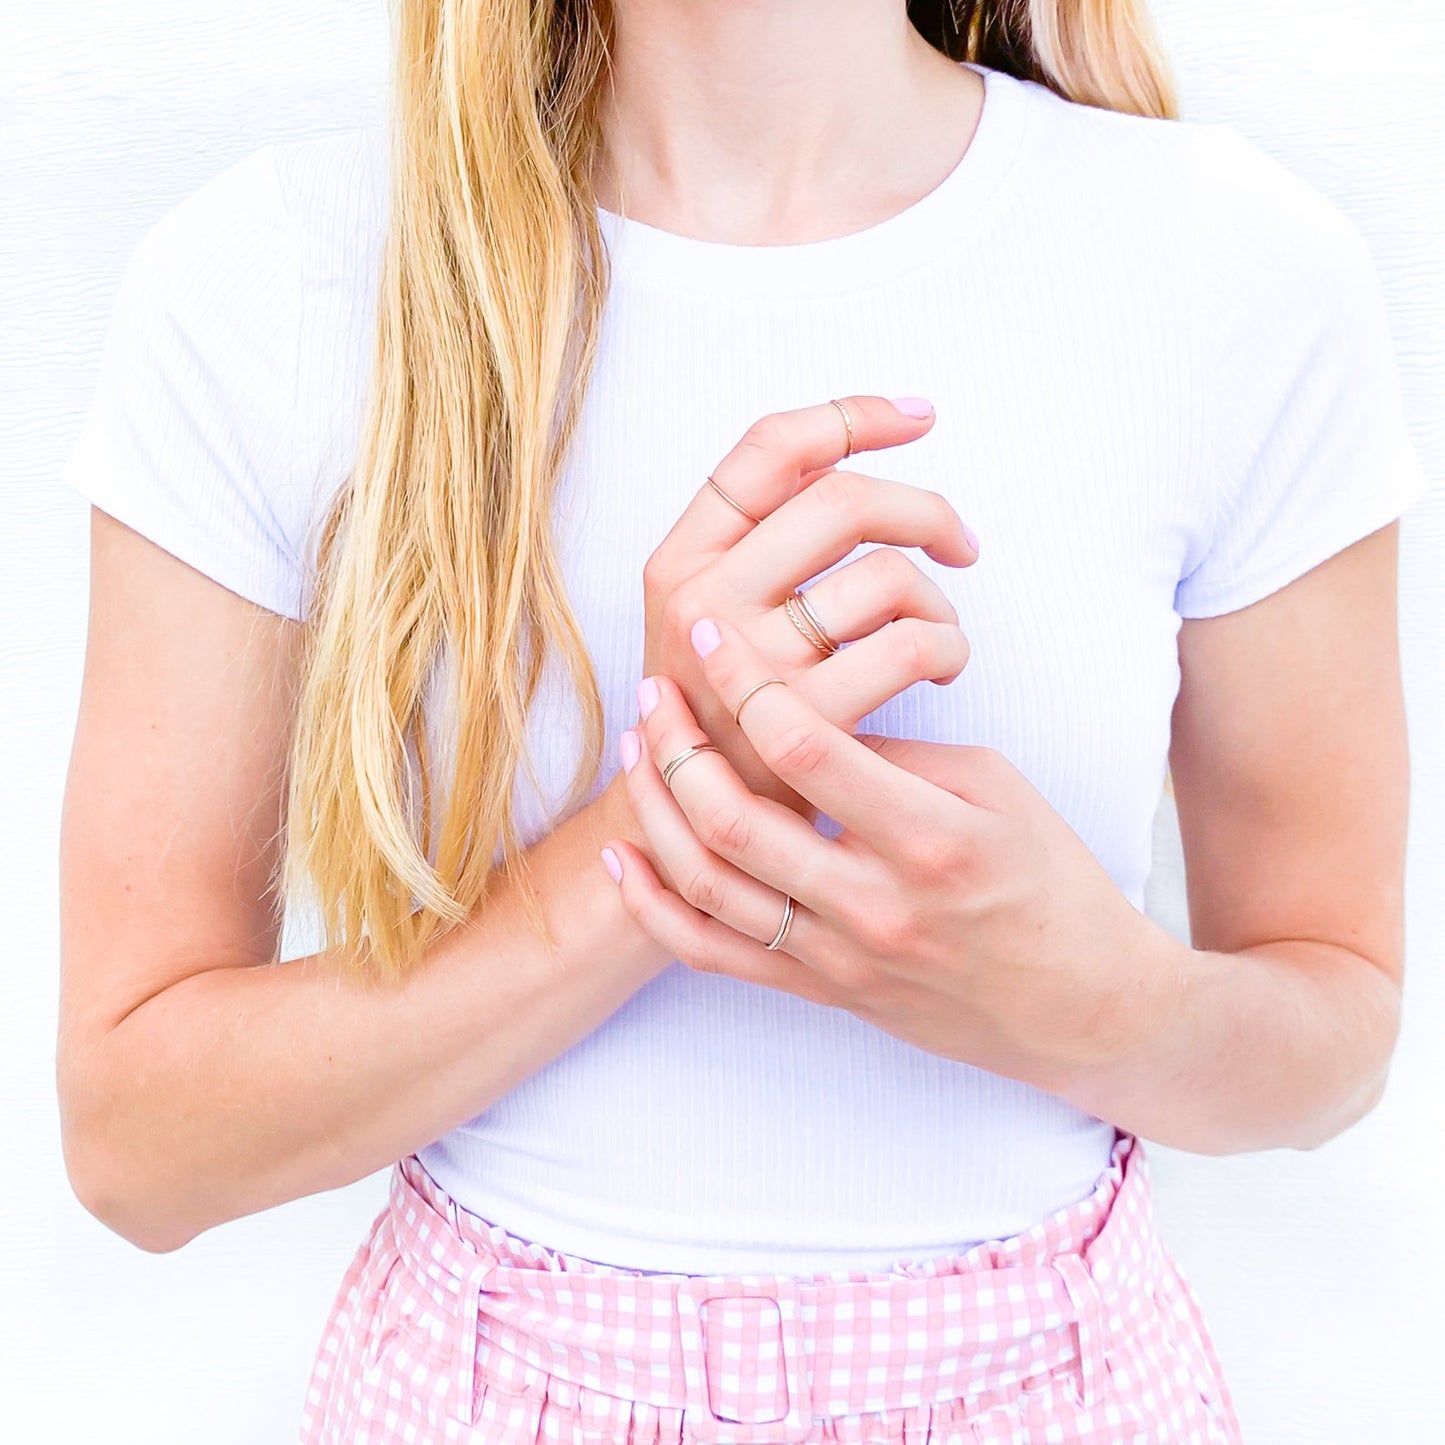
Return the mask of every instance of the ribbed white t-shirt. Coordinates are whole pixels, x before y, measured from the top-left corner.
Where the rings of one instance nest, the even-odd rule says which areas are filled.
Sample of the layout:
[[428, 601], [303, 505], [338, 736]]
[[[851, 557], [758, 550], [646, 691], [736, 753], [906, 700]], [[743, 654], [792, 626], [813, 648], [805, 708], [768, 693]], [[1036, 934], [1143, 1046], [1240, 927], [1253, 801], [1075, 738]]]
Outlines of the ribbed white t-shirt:
[[[1011, 759], [1081, 836], [1131, 903], [1141, 908], [1178, 680], [1179, 623], [1246, 607], [1397, 516], [1428, 488], [1406, 428], [1380, 287], [1363, 240], [1338, 207], [1229, 126], [1144, 119], [1067, 102], [1041, 86], [975, 65], [987, 83], [981, 125], [958, 166], [927, 196], [869, 229], [810, 244], [753, 247], [697, 241], [599, 210], [614, 268], [597, 369], [562, 488], [558, 527], [569, 588], [596, 664], [608, 721], [605, 784], [642, 675], [642, 564], [716, 463], [759, 415], [857, 392], [930, 397], [938, 418], [923, 439], [843, 464], [945, 493], [982, 540], [978, 565], [954, 570], [910, 551], [956, 605], [973, 657], [956, 682], [913, 686], [863, 721], [866, 731], [990, 745]], [[473, 1119], [420, 1151], [423, 1164], [463, 1205], [525, 1237], [605, 1264], [696, 1273], [880, 1268], [1013, 1233], [1086, 1194], [1108, 1159], [1114, 1128], [1035, 1088], [923, 1052], [836, 1009], [673, 963], [588, 1037]], [[123, 271], [92, 404], [62, 474], [85, 497], [245, 599], [295, 619], [305, 614], [309, 524], [350, 471], [370, 365], [388, 158], [381, 126], [263, 147], [209, 180], [149, 229]], [[531, 722], [542, 793], [517, 785], [525, 836], [542, 834], [577, 761], [576, 709], [555, 667]]]

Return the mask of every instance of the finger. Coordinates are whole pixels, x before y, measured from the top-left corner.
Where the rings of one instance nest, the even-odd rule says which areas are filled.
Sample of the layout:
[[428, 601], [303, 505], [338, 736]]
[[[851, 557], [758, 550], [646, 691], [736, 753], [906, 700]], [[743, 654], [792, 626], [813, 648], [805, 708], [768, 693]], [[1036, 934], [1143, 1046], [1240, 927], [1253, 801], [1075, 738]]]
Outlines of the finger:
[[806, 623], [809, 609], [823, 629], [826, 640], [837, 646], [870, 635], [891, 621], [907, 617], [957, 625], [957, 611], [943, 589], [910, 558], [894, 548], [877, 547], [855, 561], [823, 576], [803, 592], [806, 611], [792, 595], [759, 619], [753, 636], [762, 651], [790, 670], [814, 666], [832, 651], [813, 639], [812, 630]]
[[932, 828], [957, 832], [967, 821], [959, 811], [967, 806], [950, 793], [895, 766], [822, 716], [797, 690], [786, 683], [758, 686], [776, 675], [743, 634], [724, 619], [700, 619], [692, 628], [692, 640], [702, 662], [705, 679], [734, 716], [762, 762], [795, 791], [885, 856], [901, 861], [911, 852], [920, 831]]
[[618, 860], [622, 874], [619, 887], [626, 912], [672, 956], [696, 972], [722, 975], [793, 994], [823, 1006], [842, 1007], [839, 997], [816, 971], [787, 952], [794, 936], [791, 929], [783, 946], [772, 951], [692, 906], [664, 887], [644, 855], [629, 844], [613, 839], [606, 845]]
[[864, 541], [919, 547], [938, 562], [951, 566], [965, 566], [977, 561], [978, 551], [960, 517], [942, 494], [861, 472], [834, 470], [825, 474], [805, 490], [779, 507], [739, 540], [712, 565], [719, 583], [757, 596], [762, 579], [773, 585], [772, 601], [779, 604], [789, 592], [841, 559]]
[[958, 624], [958, 610], [940, 586], [905, 553], [893, 547], [878, 546], [853, 561], [830, 572], [805, 589], [806, 598], [833, 639], [839, 643], [867, 636], [891, 620], [909, 616], [931, 621]]
[[[756, 525], [736, 508], [762, 519], [847, 455], [847, 430], [838, 407], [828, 400], [817, 404], [760, 416], [712, 471], [713, 480], [737, 505], [730, 505], [705, 480], [659, 546], [686, 556], [711, 556], [723, 553]], [[908, 416], [882, 396], [852, 395], [840, 398], [853, 424], [853, 452], [895, 447], [922, 436], [932, 426], [933, 414], [920, 418]]]
[[942, 686], [957, 679], [970, 659], [969, 641], [955, 624], [904, 618], [888, 624], [828, 658], [820, 660], [796, 685], [804, 691], [809, 702], [825, 717], [851, 734], [861, 719], [914, 684], [925, 680]]
[[[684, 902], [746, 936], [767, 944], [773, 938], [784, 908], [784, 895], [708, 849], [697, 836], [682, 809], [665, 784], [639, 730], [627, 730], [620, 743], [628, 799], [652, 849], [654, 869]], [[792, 940], [799, 921], [796, 912], [788, 937]]]
[[[829, 913], [826, 899], [838, 895], [837, 868], [847, 866], [840, 848], [790, 808], [750, 791], [721, 752], [707, 751], [690, 756], [678, 766], [669, 780], [670, 789], [690, 828], [705, 848], [781, 894], [786, 892], [814, 913]], [[696, 722], [680, 690], [669, 677], [659, 676], [644, 680], [639, 700], [651, 682], [657, 699], [647, 710], [642, 725], [647, 751], [660, 773], [687, 749], [708, 740]]]

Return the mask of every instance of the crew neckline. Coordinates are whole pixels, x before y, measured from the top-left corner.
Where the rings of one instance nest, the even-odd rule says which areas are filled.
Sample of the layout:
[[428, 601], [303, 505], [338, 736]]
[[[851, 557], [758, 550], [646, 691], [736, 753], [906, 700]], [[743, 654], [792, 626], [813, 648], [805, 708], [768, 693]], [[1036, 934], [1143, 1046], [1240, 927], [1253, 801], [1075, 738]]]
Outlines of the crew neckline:
[[740, 294], [812, 294], [866, 286], [911, 270], [954, 245], [978, 220], [1009, 174], [1025, 130], [1029, 82], [973, 61], [957, 61], [978, 73], [985, 84], [984, 99], [973, 136], [963, 156], [934, 188], [902, 210], [861, 230], [815, 241], [772, 245], [747, 245], [706, 240], [664, 230], [595, 205], [598, 221], [608, 248], [613, 285]]

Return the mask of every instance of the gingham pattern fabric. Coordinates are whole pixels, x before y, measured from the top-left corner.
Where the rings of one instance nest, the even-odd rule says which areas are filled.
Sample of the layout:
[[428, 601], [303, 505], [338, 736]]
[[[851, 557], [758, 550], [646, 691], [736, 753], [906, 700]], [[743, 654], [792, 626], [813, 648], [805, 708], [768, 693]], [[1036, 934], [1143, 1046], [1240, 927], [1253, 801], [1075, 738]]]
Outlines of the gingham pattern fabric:
[[389, 1197], [343, 1278], [317, 1353], [302, 1419], [300, 1445], [419, 1445], [424, 1442], [512, 1445], [866, 1445], [1239, 1445], [1235, 1409], [1193, 1294], [1157, 1235], [1143, 1146], [1122, 1133], [1092, 1195], [1013, 1238], [872, 1274], [691, 1276], [614, 1268], [531, 1244], [459, 1207], [411, 1155], [394, 1166]]

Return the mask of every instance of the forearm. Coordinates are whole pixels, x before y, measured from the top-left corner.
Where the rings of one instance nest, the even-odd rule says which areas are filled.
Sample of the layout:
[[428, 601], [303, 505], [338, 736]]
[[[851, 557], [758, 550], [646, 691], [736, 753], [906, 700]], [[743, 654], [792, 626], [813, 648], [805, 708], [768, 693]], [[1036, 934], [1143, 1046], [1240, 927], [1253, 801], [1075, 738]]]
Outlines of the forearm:
[[528, 850], [534, 882], [557, 948], [554, 955], [531, 927], [511, 882], [502, 880], [473, 918], [439, 940], [402, 983], [357, 982], [330, 951], [274, 965], [220, 968], [190, 976], [135, 1008], [107, 1037], [84, 1091], [84, 1117], [67, 1120], [67, 1153], [81, 1198], [107, 1225], [147, 1250], [171, 1250], [218, 1223], [366, 1177], [471, 1118], [588, 1034], [668, 962], [663, 950], [628, 918], [597, 856], [605, 837], [630, 834], [615, 788]]
[[1158, 952], [1157, 989], [1138, 1009], [1144, 1027], [1122, 1058], [1079, 1075], [1064, 1092], [1071, 1102], [1147, 1139], [1198, 1153], [1223, 1154], [1279, 1147], [1311, 1148], [1327, 1141], [1367, 1114], [1382, 1094], [1399, 1026], [1399, 989], [1383, 970], [1343, 947], [1301, 940], [1279, 941], [1230, 954], [1192, 949], [1154, 924]]

